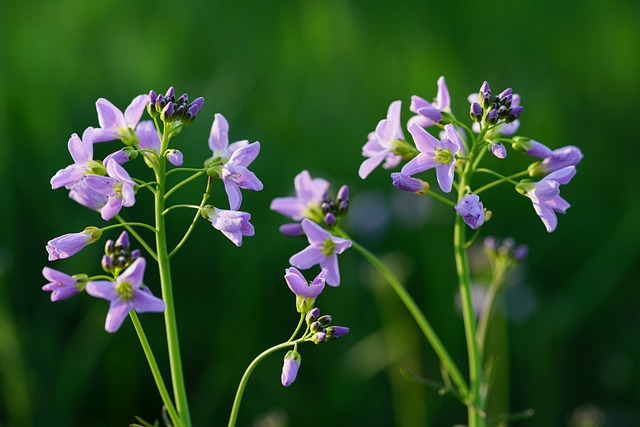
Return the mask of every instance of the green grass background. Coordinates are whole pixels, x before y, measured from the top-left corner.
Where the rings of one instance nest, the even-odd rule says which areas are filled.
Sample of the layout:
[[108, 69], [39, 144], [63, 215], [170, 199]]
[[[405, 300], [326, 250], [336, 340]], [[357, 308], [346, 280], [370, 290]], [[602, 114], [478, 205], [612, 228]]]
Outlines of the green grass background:
[[[44, 246], [53, 237], [103, 223], [99, 217], [69, 200], [64, 190], [50, 191], [49, 177], [71, 162], [66, 147], [70, 134], [98, 124], [93, 102], [104, 96], [123, 109], [135, 95], [174, 86], [177, 92], [207, 99], [199, 118], [176, 139], [188, 165], [197, 166], [208, 156], [207, 137], [214, 113], [222, 112], [230, 122], [232, 140], [260, 140], [261, 154], [251, 167], [266, 187], [259, 193], [245, 192], [244, 210], [251, 212], [257, 233], [238, 249], [204, 222], [175, 261], [176, 297], [192, 414], [196, 426], [225, 425], [241, 372], [257, 353], [287, 338], [297, 322], [293, 299], [282, 278], [289, 256], [305, 246], [303, 241], [282, 237], [276, 229], [285, 219], [268, 209], [271, 198], [292, 193], [292, 178], [303, 169], [331, 180], [334, 191], [343, 183], [351, 185], [353, 210], [385, 222], [377, 232], [365, 231], [361, 219], [351, 218], [350, 231], [377, 254], [388, 255], [461, 367], [466, 366], [462, 321], [454, 310], [455, 284], [451, 242], [452, 214], [440, 206], [395, 192], [386, 173], [377, 170], [364, 182], [357, 177], [361, 146], [394, 99], [404, 100], [403, 120], [407, 120], [410, 95], [435, 96], [437, 77], [445, 74], [458, 118], [468, 115], [466, 96], [487, 80], [496, 91], [512, 86], [525, 107], [520, 132], [553, 147], [579, 145], [585, 156], [573, 181], [561, 193], [573, 205], [552, 235], [547, 233], [527, 200], [505, 185], [482, 198], [495, 215], [482, 232], [530, 244], [530, 255], [500, 307], [492, 345], [503, 350], [492, 404], [493, 411], [535, 409], [537, 415], [514, 426], [586, 426], [589, 419], [601, 426], [640, 426], [640, 311], [639, 202], [635, 174], [640, 63], [640, 2], [618, 0], [486, 2], [312, 0], [220, 1], [35, 0], [0, 4], [0, 426], [125, 426], [137, 415], [154, 420], [162, 407], [130, 321], [112, 336], [103, 331], [106, 302], [84, 297], [53, 304], [41, 289], [44, 264], [71, 273], [98, 273], [102, 242], [67, 260], [48, 263]], [[387, 288], [378, 285], [354, 250], [341, 255], [342, 286], [324, 291], [317, 305], [353, 330], [341, 341], [301, 347], [303, 362], [297, 382], [287, 390], [278, 383], [283, 353], [260, 365], [249, 383], [241, 411], [239, 425], [288, 426], [440, 426], [466, 422], [464, 408], [452, 398], [403, 379], [400, 366], [429, 378], [439, 379], [438, 360]], [[140, 316], [161, 364], [166, 367], [161, 315]], [[526, 166], [528, 159], [511, 151], [507, 162], [491, 164], [508, 172]], [[150, 218], [141, 206], [151, 200], [141, 192], [137, 206], [123, 212], [127, 218]], [[192, 212], [172, 216], [176, 242]], [[181, 192], [184, 202], [199, 202], [203, 183]], [[145, 281], [158, 293], [157, 273], [150, 268]], [[221, 185], [216, 187], [212, 202], [225, 206]], [[104, 145], [102, 156], [116, 145]]]

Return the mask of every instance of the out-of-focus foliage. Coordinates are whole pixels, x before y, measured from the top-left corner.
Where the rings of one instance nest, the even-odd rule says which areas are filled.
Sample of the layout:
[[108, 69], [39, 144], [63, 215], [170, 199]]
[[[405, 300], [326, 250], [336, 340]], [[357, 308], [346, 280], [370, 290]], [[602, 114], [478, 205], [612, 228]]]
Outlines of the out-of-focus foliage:
[[[187, 165], [199, 166], [208, 154], [206, 142], [213, 115], [220, 111], [229, 119], [232, 139], [260, 140], [263, 149], [251, 168], [265, 184], [262, 193], [246, 193], [243, 209], [252, 213], [256, 234], [238, 249], [203, 221], [183, 252], [175, 257], [176, 296], [186, 372], [195, 426], [224, 425], [243, 369], [262, 349], [288, 338], [297, 320], [293, 299], [282, 278], [289, 256], [305, 246], [304, 241], [282, 237], [276, 229], [285, 219], [267, 209], [271, 198], [291, 194], [293, 177], [303, 169], [332, 180], [334, 191], [344, 182], [351, 186], [353, 217], [349, 227], [357, 238], [380, 254], [389, 254], [459, 364], [466, 365], [461, 319], [454, 311], [455, 284], [451, 245], [452, 211], [392, 189], [387, 173], [377, 169], [365, 182], [357, 177], [361, 146], [393, 100], [435, 96], [437, 77], [446, 75], [456, 115], [467, 116], [466, 96], [487, 79], [496, 90], [509, 86], [522, 96], [521, 132], [554, 148], [573, 143], [585, 154], [575, 179], [561, 193], [573, 205], [552, 235], [547, 234], [528, 201], [507, 186], [484, 196], [483, 203], [495, 213], [484, 232], [513, 238], [530, 246], [530, 256], [507, 294], [497, 319], [509, 318], [496, 331], [492, 344], [509, 351], [496, 380], [495, 409], [536, 409], [536, 415], [519, 426], [582, 425], [632, 426], [640, 424], [639, 257], [638, 197], [633, 173], [638, 156], [636, 135], [640, 40], [640, 3], [631, 1], [463, 2], [348, 0], [211, 1], [33, 0], [0, 5], [0, 357], [0, 426], [69, 425], [113, 426], [161, 416], [161, 403], [132, 327], [128, 321], [115, 336], [103, 331], [106, 303], [84, 297], [52, 304], [41, 289], [47, 239], [102, 223], [102, 219], [68, 199], [65, 190], [50, 191], [49, 177], [71, 162], [65, 145], [70, 134], [98, 124], [93, 102], [102, 96], [124, 108], [135, 95], [175, 85], [177, 92], [207, 98], [199, 118], [177, 138]], [[300, 347], [304, 360], [296, 383], [286, 390], [279, 384], [281, 357], [269, 358], [251, 377], [241, 410], [240, 425], [408, 425], [448, 425], [464, 422], [464, 410], [451, 398], [403, 379], [399, 367], [429, 378], [439, 378], [438, 362], [393, 296], [370, 275], [355, 252], [341, 256], [342, 286], [324, 292], [317, 304], [352, 331], [345, 339], [315, 348]], [[100, 244], [70, 259], [47, 264], [70, 273], [99, 271]], [[164, 347], [161, 315], [140, 316], [153, 345]], [[185, 202], [198, 202], [204, 186], [193, 185], [181, 193]], [[190, 214], [171, 216], [178, 240]], [[153, 290], [159, 285], [151, 267], [145, 280]], [[139, 205], [123, 214], [145, 215]], [[97, 147], [102, 156], [116, 145]], [[510, 151], [522, 167], [528, 160]], [[367, 214], [356, 219], [358, 204]], [[167, 365], [162, 351], [158, 352], [159, 363]], [[225, 200], [221, 190], [213, 200]]]

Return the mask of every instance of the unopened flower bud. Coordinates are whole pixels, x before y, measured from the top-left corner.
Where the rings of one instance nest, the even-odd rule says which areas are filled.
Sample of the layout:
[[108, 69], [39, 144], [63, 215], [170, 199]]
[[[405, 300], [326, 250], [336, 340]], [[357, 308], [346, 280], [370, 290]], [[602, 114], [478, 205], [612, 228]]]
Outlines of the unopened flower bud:
[[478, 102], [473, 102], [470, 107], [470, 115], [471, 119], [477, 122], [480, 122], [482, 118], [483, 113], [483, 109], [482, 108]]
[[349, 202], [346, 200], [341, 200], [338, 205], [338, 210], [339, 214], [344, 215], [345, 215], [348, 211]]
[[318, 319], [318, 323], [323, 327], [327, 327], [331, 322], [332, 320], [332, 316], [330, 315], [323, 315]]
[[489, 145], [489, 149], [494, 156], [500, 159], [503, 159], [507, 157], [507, 153], [506, 149], [503, 144], [499, 143], [495, 144], [491, 144]]
[[518, 262], [522, 262], [526, 257], [528, 254], [529, 249], [527, 245], [525, 244], [521, 244], [513, 250], [512, 255], [514, 259]]
[[130, 242], [128, 234], [126, 231], [123, 231], [118, 238], [115, 243], [115, 248], [116, 250], [120, 250], [124, 249], [125, 250], [129, 249], [130, 245]]
[[152, 117], [156, 117], [158, 113], [155, 107], [156, 100], [158, 95], [157, 94], [153, 89], [149, 93], [149, 99], [146, 107], [148, 114]]
[[291, 385], [295, 380], [301, 363], [301, 357], [299, 353], [294, 350], [290, 350], [285, 354], [281, 377], [281, 382], [283, 386], [287, 387]]
[[328, 226], [330, 227], [336, 224], [337, 220], [335, 215], [331, 212], [327, 212], [324, 218], [324, 223]]
[[111, 272], [111, 271], [113, 267], [113, 260], [110, 256], [105, 254], [102, 258], [101, 263], [102, 269], [106, 272]]
[[115, 251], [115, 242], [111, 239], [110, 239], [106, 241], [105, 246], [105, 254], [110, 255], [112, 255]]
[[307, 313], [306, 317], [306, 321], [307, 325], [310, 325], [314, 323], [318, 318], [320, 314], [320, 310], [317, 306]]
[[167, 100], [165, 98], [162, 94], [159, 94], [156, 99], [155, 104], [155, 108], [157, 113], [161, 113], [164, 108], [167, 104]]
[[163, 109], [161, 113], [160, 117], [163, 122], [170, 122], [175, 111], [174, 108], [174, 103], [169, 101]]
[[517, 107], [510, 108], [507, 113], [505, 120], [507, 123], [512, 122], [519, 118], [523, 110], [523, 106], [515, 106]]
[[478, 96], [478, 100], [480, 104], [483, 108], [487, 108], [489, 106], [491, 98], [491, 91], [488, 82], [484, 81], [482, 85], [479, 92]]
[[318, 322], [320, 321], [313, 321], [309, 326], [311, 331], [314, 332], [322, 331], [324, 329], [320, 323]]
[[338, 326], [332, 326], [328, 328], [327, 329], [327, 338], [330, 339], [336, 339], [341, 337], [347, 334], [350, 330], [348, 327]]
[[188, 104], [188, 95], [185, 93], [184, 93], [177, 99], [176, 104], [180, 105], [184, 104]]
[[131, 250], [130, 256], [130, 260], [133, 261], [140, 257], [141, 256], [141, 252], [140, 249], [136, 249], [132, 251]]
[[173, 102], [175, 101], [175, 91], [173, 86], [171, 86], [167, 91], [165, 95], [165, 98], [170, 101]]
[[183, 162], [183, 154], [178, 150], [173, 149], [169, 149], [167, 152], [167, 158], [170, 163], [175, 166], [182, 166]]
[[310, 340], [316, 344], [318, 344], [325, 341], [327, 338], [327, 334], [324, 332], [316, 332], [311, 338]]
[[487, 117], [486, 119], [489, 124], [496, 124], [498, 120], [499, 116], [498, 111], [495, 109], [491, 109], [487, 115]]
[[279, 227], [279, 231], [286, 236], [293, 237], [298, 237], [304, 235], [304, 232], [300, 224], [301, 223], [287, 223], [289, 224], [284, 224]]

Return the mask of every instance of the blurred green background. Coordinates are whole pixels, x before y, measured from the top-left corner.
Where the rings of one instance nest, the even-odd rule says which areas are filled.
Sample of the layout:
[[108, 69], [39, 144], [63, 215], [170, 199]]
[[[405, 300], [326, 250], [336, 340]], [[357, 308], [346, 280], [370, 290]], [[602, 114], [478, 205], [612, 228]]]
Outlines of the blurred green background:
[[[69, 259], [48, 264], [44, 247], [48, 239], [104, 222], [95, 214], [68, 200], [66, 190], [50, 191], [50, 176], [71, 162], [66, 146], [70, 134], [98, 124], [93, 102], [103, 96], [123, 109], [135, 95], [174, 86], [177, 92], [207, 99], [199, 118], [176, 139], [188, 166], [199, 166], [209, 153], [206, 142], [214, 113], [222, 112], [231, 123], [230, 139], [260, 140], [263, 149], [252, 167], [266, 187], [259, 193], [246, 192], [242, 209], [252, 213], [256, 234], [238, 249], [203, 221], [183, 252], [175, 257], [176, 296], [187, 381], [195, 426], [225, 425], [241, 373], [257, 353], [288, 338], [297, 320], [293, 297], [282, 278], [289, 256], [305, 247], [304, 241], [281, 236], [276, 229], [286, 219], [268, 209], [272, 198], [291, 194], [293, 177], [303, 169], [332, 180], [334, 192], [344, 182], [352, 188], [351, 234], [377, 253], [389, 256], [460, 366], [466, 366], [462, 322], [454, 307], [456, 289], [451, 242], [451, 212], [425, 199], [393, 191], [387, 174], [378, 169], [364, 182], [357, 177], [361, 146], [394, 99], [404, 100], [403, 120], [409, 119], [409, 96], [435, 97], [437, 77], [445, 74], [458, 118], [468, 115], [466, 96], [487, 80], [496, 91], [512, 86], [525, 107], [520, 132], [553, 147], [578, 144], [585, 156], [574, 179], [561, 193], [573, 206], [553, 234], [547, 234], [527, 199], [505, 186], [482, 197], [495, 216], [482, 232], [529, 244], [530, 256], [515, 276], [499, 308], [492, 345], [503, 350], [493, 403], [495, 411], [535, 408], [536, 415], [514, 426], [640, 426], [640, 309], [637, 184], [631, 173], [638, 155], [636, 133], [640, 68], [640, 3], [633, 1], [595, 1], [478, 2], [305, 0], [250, 2], [213, 1], [35, 0], [0, 4], [0, 216], [0, 426], [125, 426], [137, 415], [154, 420], [162, 407], [131, 323], [112, 335], [103, 331], [106, 301], [83, 297], [52, 304], [41, 289], [43, 265], [73, 273], [98, 274], [102, 242]], [[396, 300], [353, 250], [341, 255], [342, 286], [326, 290], [317, 304], [352, 332], [341, 341], [301, 347], [303, 362], [297, 382], [286, 390], [279, 381], [283, 352], [260, 365], [249, 382], [238, 424], [261, 426], [303, 425], [442, 426], [465, 422], [464, 408], [450, 397], [403, 379], [399, 367], [439, 380], [438, 362]], [[161, 315], [140, 316], [162, 366], [166, 366]], [[528, 159], [510, 151], [508, 162], [493, 164], [507, 172], [526, 166]], [[181, 193], [183, 201], [197, 203], [204, 188], [202, 181]], [[128, 219], [149, 216], [140, 206], [151, 201], [142, 193], [137, 206], [123, 212]], [[172, 216], [176, 241], [192, 212]], [[146, 282], [157, 292], [157, 273], [148, 268]], [[212, 201], [226, 207], [221, 186], [216, 187]], [[104, 143], [96, 157], [116, 149]]]

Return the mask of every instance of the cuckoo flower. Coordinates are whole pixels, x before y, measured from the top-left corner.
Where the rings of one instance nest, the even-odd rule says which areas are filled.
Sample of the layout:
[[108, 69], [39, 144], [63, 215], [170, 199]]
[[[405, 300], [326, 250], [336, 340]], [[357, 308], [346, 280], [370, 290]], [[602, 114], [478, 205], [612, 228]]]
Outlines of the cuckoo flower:
[[209, 146], [212, 151], [213, 155], [206, 163], [210, 170], [223, 180], [231, 209], [236, 210], [240, 207], [242, 200], [241, 188], [256, 191], [262, 190], [263, 185], [253, 172], [249, 171], [247, 167], [259, 154], [260, 146], [259, 142], [250, 143], [246, 140], [236, 142], [229, 144], [228, 134], [229, 124], [222, 114], [216, 114], [212, 126], [209, 139]]
[[292, 256], [289, 261], [291, 265], [303, 269], [307, 269], [317, 264], [319, 264], [322, 269], [326, 269], [325, 279], [327, 284], [337, 287], [340, 283], [340, 277], [338, 265], [337, 255], [343, 252], [351, 246], [351, 241], [333, 236], [332, 234], [322, 228], [311, 220], [304, 218], [301, 223], [310, 245], [300, 252]]
[[473, 229], [476, 229], [484, 223], [484, 210], [483, 205], [478, 196], [474, 194], [468, 194], [459, 201], [455, 208], [457, 212], [463, 219], [465, 223]]
[[291, 350], [286, 353], [284, 360], [281, 377], [281, 382], [283, 386], [287, 387], [291, 385], [295, 380], [300, 366], [301, 361], [301, 357], [299, 353], [295, 350]]
[[393, 152], [397, 141], [404, 141], [405, 139], [400, 121], [401, 101], [395, 101], [388, 107], [387, 118], [379, 122], [375, 131], [369, 134], [367, 143], [362, 147], [362, 155], [367, 158], [361, 165], [359, 169], [359, 176], [364, 179], [384, 160], [385, 162], [383, 166], [386, 169], [391, 169], [397, 166], [403, 158]]
[[551, 173], [569, 166], [575, 166], [582, 160], [583, 155], [580, 149], [575, 146], [566, 146], [553, 150], [535, 169], [542, 175]]
[[97, 241], [101, 237], [102, 231], [95, 227], [88, 227], [80, 233], [71, 233], [63, 235], [48, 241], [46, 248], [49, 255], [48, 258], [49, 261], [68, 258], [79, 252], [81, 250], [86, 246]]
[[81, 140], [75, 132], [70, 138], [68, 142], [68, 149], [75, 163], [60, 170], [52, 177], [51, 182], [52, 189], [56, 189], [62, 187], [69, 189], [81, 181], [84, 176], [88, 173], [94, 172], [94, 168], [98, 168], [103, 169], [101, 163], [93, 160], [93, 140], [94, 128], [90, 127], [84, 131]]
[[412, 96], [411, 101], [410, 110], [418, 115], [411, 118], [408, 123], [408, 127], [415, 123], [424, 128], [434, 125], [440, 122], [442, 117], [442, 112], [450, 112], [450, 97], [444, 76], [441, 76], [438, 80], [438, 90], [437, 95], [433, 102], [431, 103], [418, 96]]
[[517, 190], [531, 199], [534, 209], [543, 222], [548, 232], [553, 232], [557, 225], [557, 221], [556, 212], [564, 214], [571, 205], [559, 195], [561, 184], [567, 184], [572, 179], [576, 172], [575, 166], [569, 166], [556, 171], [546, 176], [538, 182], [522, 182], [516, 186]]
[[214, 228], [220, 231], [237, 246], [241, 246], [243, 236], [254, 236], [254, 226], [249, 222], [251, 215], [245, 212], [219, 209], [209, 205], [203, 208]]
[[436, 168], [436, 174], [439, 185], [442, 190], [447, 193], [451, 191], [454, 176], [455, 156], [462, 144], [454, 127], [450, 124], [445, 125], [445, 136], [442, 140], [438, 140], [423, 128], [414, 123], [409, 127], [409, 131], [414, 138], [415, 143], [420, 153], [402, 168], [401, 173], [406, 176], [410, 176], [427, 170], [432, 168]]
[[285, 280], [290, 289], [296, 296], [296, 307], [298, 312], [303, 313], [309, 312], [313, 307], [317, 296], [323, 291], [325, 283], [325, 278], [326, 270], [323, 269], [319, 275], [309, 284], [304, 276], [299, 270], [294, 267], [290, 267], [285, 270]]
[[87, 184], [87, 180], [83, 179], [78, 183], [71, 187], [69, 194], [70, 198], [80, 204], [94, 211], [100, 211], [101, 208], [106, 205], [108, 198], [95, 190]]
[[51, 291], [51, 301], [55, 302], [69, 298], [81, 292], [84, 287], [84, 283], [62, 272], [48, 267], [44, 267], [42, 273], [45, 278], [50, 282], [43, 286], [42, 290], [47, 291]]
[[109, 101], [103, 98], [98, 99], [96, 106], [100, 128], [95, 130], [94, 139], [94, 143], [121, 139], [130, 146], [133, 141], [134, 130], [140, 119], [146, 106], [149, 96], [146, 94], [137, 96], [126, 109], [124, 113], [116, 107]]
[[148, 289], [143, 284], [143, 278], [146, 262], [144, 258], [138, 258], [120, 275], [117, 277], [115, 282], [109, 281], [91, 281], [87, 283], [86, 288], [87, 293], [95, 297], [104, 299], [110, 301], [110, 307], [106, 318], [105, 329], [108, 332], [114, 332], [118, 330], [128, 313], [132, 309], [139, 313], [148, 312], [163, 312], [165, 309], [165, 304], [160, 298], [154, 297]]
[[134, 183], [127, 172], [115, 161], [109, 161], [106, 165], [106, 169], [109, 176], [105, 177], [93, 175], [90, 175], [85, 178], [87, 185], [99, 194], [107, 197], [107, 203], [100, 209], [101, 215], [104, 220], [109, 220], [119, 213], [122, 207], [129, 207], [135, 205]]
[[324, 196], [329, 187], [329, 183], [325, 179], [319, 178], [312, 179], [308, 171], [304, 170], [294, 178], [294, 185], [296, 193], [296, 197], [282, 197], [273, 199], [271, 203], [270, 209], [281, 214], [291, 217], [294, 221], [300, 221], [304, 218], [308, 218], [318, 222], [322, 221], [323, 215], [320, 207]]
[[553, 151], [545, 145], [537, 141], [528, 138], [520, 137], [515, 137], [513, 140], [512, 148], [517, 151], [523, 152], [527, 155], [539, 158], [544, 159], [552, 155]]

